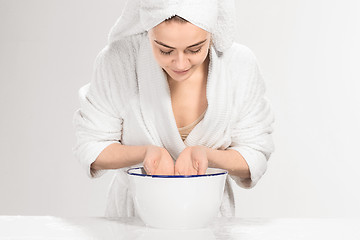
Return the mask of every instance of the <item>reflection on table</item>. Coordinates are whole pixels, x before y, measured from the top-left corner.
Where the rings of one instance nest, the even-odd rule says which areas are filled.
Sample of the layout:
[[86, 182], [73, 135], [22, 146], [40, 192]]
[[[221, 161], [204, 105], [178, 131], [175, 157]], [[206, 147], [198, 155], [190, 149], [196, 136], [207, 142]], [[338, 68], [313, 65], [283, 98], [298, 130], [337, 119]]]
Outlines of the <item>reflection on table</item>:
[[137, 240], [144, 239], [150, 240], [154, 239], [158, 240], [167, 239], [190, 239], [203, 240], [223, 239], [230, 240], [234, 239], [251, 240], [257, 239], [261, 240], [268, 239], [307, 239], [335, 239], [360, 240], [360, 218], [350, 219], [256, 219], [230, 218], [216, 218], [207, 228], [191, 230], [170, 230], [158, 229], [147, 227], [139, 220], [135, 218], [118, 218], [114, 219], [83, 217], [75, 217], [69, 218], [50, 216], [0, 216], [0, 239], [97, 239], [101, 240], [112, 239], [122, 240], [133, 239]]

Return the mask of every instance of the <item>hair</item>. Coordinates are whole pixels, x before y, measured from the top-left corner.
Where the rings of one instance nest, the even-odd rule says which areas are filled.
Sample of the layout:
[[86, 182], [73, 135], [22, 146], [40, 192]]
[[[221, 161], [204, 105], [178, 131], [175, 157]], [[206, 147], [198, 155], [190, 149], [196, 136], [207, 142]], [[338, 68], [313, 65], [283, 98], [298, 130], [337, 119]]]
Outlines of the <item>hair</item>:
[[164, 20], [166, 22], [174, 21], [180, 23], [185, 23], [190, 22], [185, 19], [177, 15], [175, 15], [169, 18]]

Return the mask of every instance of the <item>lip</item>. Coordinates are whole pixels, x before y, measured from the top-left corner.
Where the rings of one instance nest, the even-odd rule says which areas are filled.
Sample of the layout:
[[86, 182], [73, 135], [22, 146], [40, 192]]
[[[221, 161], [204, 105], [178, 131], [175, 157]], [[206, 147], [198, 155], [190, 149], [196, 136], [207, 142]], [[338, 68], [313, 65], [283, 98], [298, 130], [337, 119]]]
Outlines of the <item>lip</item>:
[[171, 70], [177, 74], [186, 74], [190, 69], [183, 71], [179, 71]]

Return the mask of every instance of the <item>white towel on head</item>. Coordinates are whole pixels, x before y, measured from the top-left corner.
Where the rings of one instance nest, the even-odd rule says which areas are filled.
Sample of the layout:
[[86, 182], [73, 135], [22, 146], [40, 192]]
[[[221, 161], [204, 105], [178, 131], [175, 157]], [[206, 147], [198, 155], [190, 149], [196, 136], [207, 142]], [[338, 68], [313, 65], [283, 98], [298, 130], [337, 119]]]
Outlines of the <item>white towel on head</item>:
[[211, 33], [214, 46], [217, 51], [223, 52], [230, 47], [233, 42], [234, 30], [235, 32], [234, 23], [234, 0], [128, 0], [124, 9], [120, 17], [110, 31], [108, 39], [109, 44], [127, 36], [133, 35], [147, 31], [159, 24], [163, 21], [173, 16], [177, 15], [187, 20], [193, 24]]

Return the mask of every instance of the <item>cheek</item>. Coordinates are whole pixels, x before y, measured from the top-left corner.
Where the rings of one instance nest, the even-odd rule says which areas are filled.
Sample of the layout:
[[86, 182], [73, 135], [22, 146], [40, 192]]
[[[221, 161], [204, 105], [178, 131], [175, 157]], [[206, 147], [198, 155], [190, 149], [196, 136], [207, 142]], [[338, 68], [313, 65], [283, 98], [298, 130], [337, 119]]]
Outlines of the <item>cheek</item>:
[[207, 50], [206, 53], [203, 53], [198, 56], [195, 57], [194, 60], [193, 64], [196, 65], [201, 65], [205, 60], [208, 55], [208, 54]]
[[158, 60], [157, 60], [159, 65], [164, 68], [165, 67], [166, 67], [171, 63], [169, 62], [171, 61], [167, 60], [171, 58], [167, 58], [162, 56], [158, 56]]

